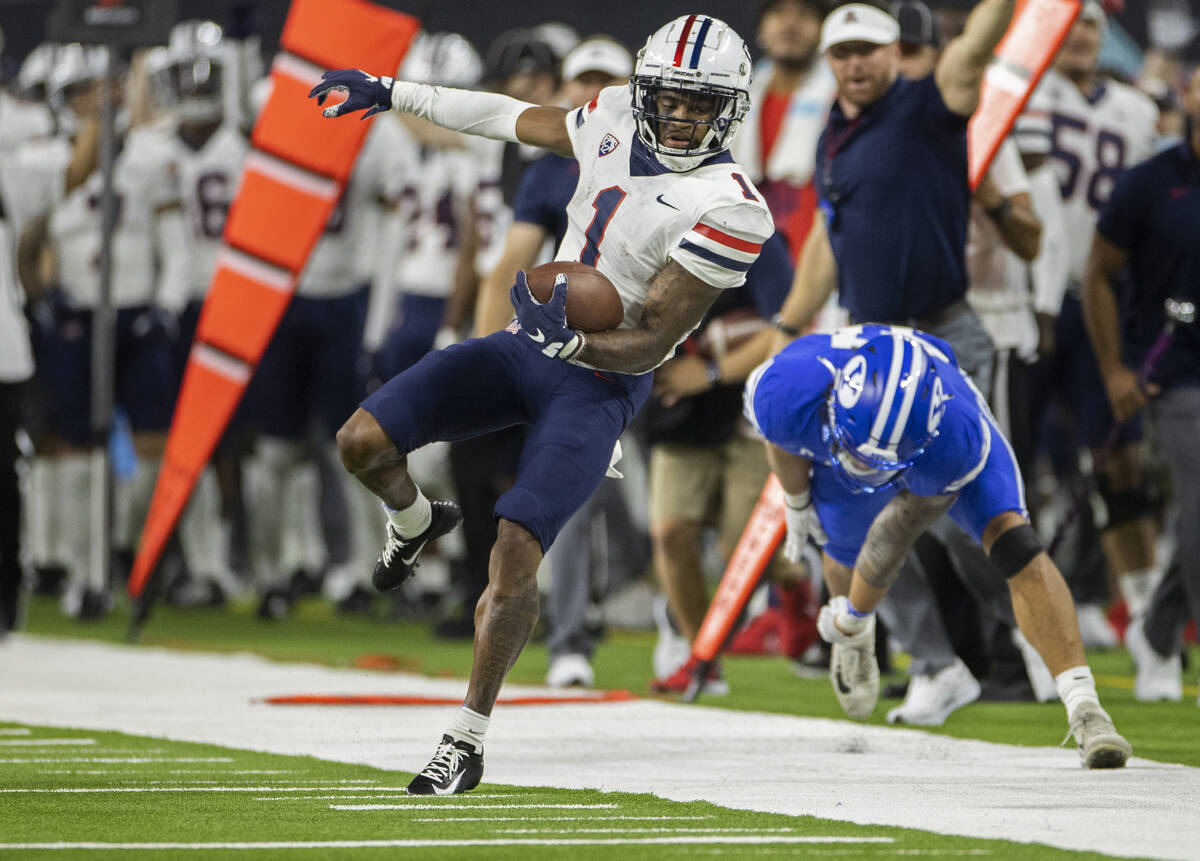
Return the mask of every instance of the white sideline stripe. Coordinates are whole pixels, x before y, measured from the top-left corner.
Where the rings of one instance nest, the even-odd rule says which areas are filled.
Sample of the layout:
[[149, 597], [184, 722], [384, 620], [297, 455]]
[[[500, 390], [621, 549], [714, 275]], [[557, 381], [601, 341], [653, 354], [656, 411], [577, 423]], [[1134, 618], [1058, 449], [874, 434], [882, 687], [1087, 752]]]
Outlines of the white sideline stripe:
[[517, 809], [616, 809], [619, 805], [610, 803], [588, 804], [577, 804], [567, 803], [561, 804], [528, 803], [524, 804], [504, 804], [482, 805], [460, 804], [410, 804], [396, 805], [392, 804], [370, 805], [329, 805], [330, 809], [348, 811], [373, 810], [423, 809], [463, 810], [467, 809], [482, 810]]
[[260, 150], [253, 150], [245, 157], [243, 177], [252, 171], [305, 194], [331, 202], [335, 201], [339, 194], [339, 187], [336, 181], [293, 165]]
[[595, 840], [581, 839], [517, 839], [507, 840], [485, 839], [436, 839], [337, 841], [283, 841], [188, 843], [176, 842], [144, 843], [59, 842], [51, 843], [0, 843], [0, 850], [145, 850], [152, 851], [175, 850], [254, 850], [279, 849], [483, 847], [520, 846], [658, 845], [679, 843], [700, 844], [892, 844], [895, 839], [888, 837], [862, 837], [799, 835], [793, 836], [750, 836], [716, 835], [709, 837], [677, 835], [666, 837], [622, 838]]
[[30, 738], [28, 739], [0, 739], [0, 746], [21, 746], [25, 747], [46, 746], [89, 746], [97, 744], [94, 738]]
[[235, 761], [232, 757], [198, 757], [194, 758], [184, 757], [61, 757], [57, 758], [30, 758], [26, 759], [0, 758], [0, 764], [51, 764], [82, 763], [97, 764], [101, 763], [114, 764], [126, 763], [133, 764], [176, 762], [218, 762], [227, 763]]
[[26, 736], [31, 734], [31, 729], [27, 728], [4, 728], [0, 730], [0, 735], [22, 735]]
[[[618, 821], [661, 821], [665, 820], [674, 821], [714, 819], [714, 815], [691, 815], [685, 816], [665, 815], [653, 815], [647, 816], [625, 815], [601, 816], [587, 815], [585, 816], [551, 816], [539, 817], [539, 821], [571, 821], [575, 822]], [[415, 822], [528, 822], [528, 816], [480, 816], [478, 817], [445, 817], [413, 818], [408, 821]]]
[[506, 828], [494, 830], [498, 834], [586, 834], [590, 833], [607, 834], [636, 834], [689, 832], [694, 834], [739, 833], [759, 834], [778, 833], [795, 833], [797, 829], [789, 827], [771, 828], [757, 828], [686, 826], [677, 828], [669, 827], [645, 828], [560, 828], [552, 829], [530, 828]]

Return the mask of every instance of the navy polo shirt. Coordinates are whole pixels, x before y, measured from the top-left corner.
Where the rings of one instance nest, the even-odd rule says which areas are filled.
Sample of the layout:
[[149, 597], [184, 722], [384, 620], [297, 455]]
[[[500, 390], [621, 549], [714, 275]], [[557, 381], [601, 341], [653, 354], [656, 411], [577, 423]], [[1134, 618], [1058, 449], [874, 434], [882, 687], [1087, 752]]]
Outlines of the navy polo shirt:
[[[1123, 302], [1125, 360], [1133, 367], [1139, 366], [1165, 324], [1164, 300], [1170, 298], [1200, 301], [1200, 163], [1187, 140], [1128, 170], [1121, 176], [1100, 216], [1096, 229], [1105, 239], [1128, 252], [1128, 279]], [[1151, 378], [1161, 383], [1200, 383], [1200, 336], [1195, 325], [1177, 327], [1170, 349], [1158, 361]]]
[[549, 152], [530, 163], [523, 174], [513, 203], [514, 221], [531, 223], [543, 227], [555, 240], [555, 249], [560, 244], [567, 228], [566, 208], [574, 193], [579, 177], [579, 165], [575, 159]]
[[963, 297], [968, 287], [964, 255], [969, 205], [966, 118], [948, 110], [932, 76], [916, 81], [899, 78], [880, 99], [863, 110], [859, 118], [849, 121], [836, 101], [818, 144], [816, 180], [838, 272], [839, 303], [859, 322], [901, 321], [928, 315]]

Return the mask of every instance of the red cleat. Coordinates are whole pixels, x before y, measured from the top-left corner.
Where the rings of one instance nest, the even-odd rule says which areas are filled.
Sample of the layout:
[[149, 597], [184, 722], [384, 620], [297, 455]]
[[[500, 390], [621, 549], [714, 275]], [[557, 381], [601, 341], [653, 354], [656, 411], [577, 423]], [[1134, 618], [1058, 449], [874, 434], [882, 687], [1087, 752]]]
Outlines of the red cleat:
[[[663, 678], [653, 680], [649, 686], [653, 693], [669, 694], [673, 693], [680, 694], [687, 692], [700, 661], [693, 657], [671, 675]], [[714, 662], [710, 667], [705, 680], [704, 693], [713, 696], [722, 696], [729, 694], [729, 685], [724, 679], [719, 664]]]

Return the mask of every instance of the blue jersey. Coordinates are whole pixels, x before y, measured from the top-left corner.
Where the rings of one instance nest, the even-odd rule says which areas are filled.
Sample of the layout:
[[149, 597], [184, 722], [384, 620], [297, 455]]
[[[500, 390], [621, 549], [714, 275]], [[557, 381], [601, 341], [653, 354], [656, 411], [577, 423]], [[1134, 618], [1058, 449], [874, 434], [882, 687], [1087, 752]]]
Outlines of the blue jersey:
[[[906, 491], [919, 496], [958, 495], [948, 515], [978, 541], [993, 518], [1010, 510], [1026, 515], [1023, 485], [1013, 452], [991, 415], [982, 396], [958, 366], [949, 345], [935, 337], [899, 327], [865, 325], [800, 338], [750, 376], [745, 391], [745, 413], [767, 439], [781, 449], [812, 460], [811, 492], [818, 516], [831, 541], [823, 548], [834, 560], [852, 567], [875, 517], [899, 492]], [[829, 427], [829, 397], [838, 371], [868, 339], [893, 331], [907, 332], [922, 340], [943, 385], [943, 411], [936, 436], [913, 465], [901, 471], [890, 485], [874, 493], [856, 492], [834, 473]]]
[[580, 173], [578, 160], [553, 153], [548, 153], [529, 164], [521, 178], [513, 203], [513, 221], [536, 224], [553, 237], [555, 249], [560, 245], [567, 228], [567, 206], [574, 194]]

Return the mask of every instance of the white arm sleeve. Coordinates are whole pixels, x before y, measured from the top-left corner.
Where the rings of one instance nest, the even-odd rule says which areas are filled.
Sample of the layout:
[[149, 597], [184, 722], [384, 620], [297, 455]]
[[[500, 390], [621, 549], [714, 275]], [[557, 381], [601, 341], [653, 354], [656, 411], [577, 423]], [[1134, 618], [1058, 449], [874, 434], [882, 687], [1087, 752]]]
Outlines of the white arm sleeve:
[[516, 120], [525, 110], [537, 106], [499, 94], [471, 91], [400, 81], [395, 81], [392, 90], [392, 106], [394, 110], [419, 116], [447, 129], [502, 141], [519, 142], [516, 133]]

